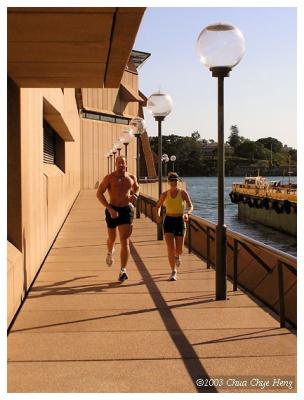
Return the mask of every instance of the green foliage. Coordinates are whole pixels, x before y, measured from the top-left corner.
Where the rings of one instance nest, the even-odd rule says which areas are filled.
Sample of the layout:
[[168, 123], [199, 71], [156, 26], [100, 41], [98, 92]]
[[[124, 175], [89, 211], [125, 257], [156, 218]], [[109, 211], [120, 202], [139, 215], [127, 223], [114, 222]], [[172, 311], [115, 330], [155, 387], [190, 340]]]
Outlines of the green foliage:
[[198, 131], [196, 131], [192, 133], [191, 136], [195, 141], [201, 140], [200, 139], [200, 135]]
[[258, 143], [260, 143], [266, 148], [273, 151], [273, 152], [278, 153], [276, 152], [281, 152], [283, 148], [283, 144], [278, 140], [274, 138], [270, 137], [266, 137], [268, 138], [262, 138], [257, 140]]
[[[226, 171], [229, 175], [234, 173], [238, 168], [247, 166], [259, 168], [265, 168], [281, 166], [288, 167], [288, 164], [295, 165], [297, 157], [297, 150], [282, 144], [279, 140], [269, 137], [260, 139], [256, 141], [249, 140], [239, 135], [239, 131], [237, 125], [232, 125], [230, 129], [230, 135], [225, 148]], [[199, 131], [191, 132], [191, 136], [180, 136], [172, 134], [166, 136], [162, 135], [162, 144], [163, 154], [176, 155], [175, 170], [182, 176], [201, 176], [216, 175], [217, 171], [217, 147], [210, 147], [216, 142], [212, 139], [201, 138]], [[150, 142], [152, 150], [157, 154], [158, 152], [158, 137], [150, 137]], [[170, 160], [167, 166], [168, 173], [172, 168], [172, 164]], [[208, 151], [205, 150], [210, 146]]]
[[289, 154], [292, 161], [297, 161], [297, 150], [295, 149], [291, 149], [288, 151], [288, 155]]
[[232, 125], [230, 128], [230, 132], [231, 132], [227, 142], [235, 151], [244, 141], [244, 139], [243, 137], [239, 135], [239, 131], [237, 125]]

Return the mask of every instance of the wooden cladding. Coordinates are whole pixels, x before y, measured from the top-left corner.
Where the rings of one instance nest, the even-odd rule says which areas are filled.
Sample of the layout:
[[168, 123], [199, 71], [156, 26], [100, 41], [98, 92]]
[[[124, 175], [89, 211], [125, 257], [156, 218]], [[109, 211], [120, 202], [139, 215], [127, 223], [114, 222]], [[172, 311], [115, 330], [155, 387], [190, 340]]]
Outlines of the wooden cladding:
[[128, 61], [145, 8], [131, 7], [103, 7], [63, 8], [9, 7], [8, 12], [8, 75], [21, 87], [62, 87], [105, 87], [114, 88], [119, 86], [123, 73]]
[[129, 118], [131, 118], [138, 115], [139, 106], [138, 101], [129, 102], [121, 98], [119, 94], [119, 89], [106, 89], [90, 88], [82, 89], [82, 96], [84, 109], [97, 112], [109, 114], [114, 114]]
[[[120, 137], [125, 126], [120, 124], [115, 124], [104, 122], [95, 121], [87, 119], [81, 119], [81, 189], [92, 189], [97, 187], [97, 186], [108, 172], [108, 162], [105, 156], [106, 152], [112, 148], [114, 144]], [[128, 172], [136, 174], [136, 140], [133, 140], [128, 146]], [[124, 147], [121, 151], [121, 155], [125, 155], [125, 150]]]
[[8, 77], [7, 90], [8, 97], [7, 108], [7, 217], [8, 239], [18, 250], [22, 251], [22, 203], [21, 180], [21, 127], [20, 90], [14, 82]]

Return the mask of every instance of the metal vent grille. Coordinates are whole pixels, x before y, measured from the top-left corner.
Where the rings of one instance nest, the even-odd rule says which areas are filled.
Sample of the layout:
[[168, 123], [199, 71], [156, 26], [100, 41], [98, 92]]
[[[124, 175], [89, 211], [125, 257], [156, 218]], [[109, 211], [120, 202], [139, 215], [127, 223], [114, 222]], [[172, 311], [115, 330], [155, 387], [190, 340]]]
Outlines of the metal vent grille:
[[44, 139], [43, 144], [43, 162], [49, 164], [55, 164], [55, 134], [53, 130], [46, 121], [44, 121], [43, 126], [44, 133], [43, 138]]

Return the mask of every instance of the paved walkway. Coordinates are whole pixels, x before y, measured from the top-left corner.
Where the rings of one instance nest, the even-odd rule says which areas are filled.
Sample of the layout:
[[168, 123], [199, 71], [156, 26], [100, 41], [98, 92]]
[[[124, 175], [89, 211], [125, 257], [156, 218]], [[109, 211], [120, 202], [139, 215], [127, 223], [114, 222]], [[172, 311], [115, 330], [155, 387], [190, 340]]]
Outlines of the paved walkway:
[[[264, 392], [268, 390], [288, 392], [295, 391], [296, 359], [296, 336], [288, 330], [279, 328], [279, 324], [268, 309], [263, 308], [242, 292], [232, 292], [232, 285], [228, 283], [229, 301], [215, 301], [215, 274], [196, 256], [185, 252], [178, 282], [168, 282], [169, 270], [164, 242], [156, 241], [156, 225], [144, 217], [135, 221], [131, 247], [131, 256], [128, 268], [129, 280], [122, 284], [117, 282], [119, 267], [119, 244], [116, 245], [116, 263], [110, 268], [105, 265], [106, 233], [102, 207], [98, 204], [94, 191], [82, 191], [77, 200], [42, 268], [19, 314], [8, 338], [8, 392], [197, 392], [196, 378], [204, 376], [223, 379], [224, 386], [210, 387], [201, 391], [251, 391]], [[288, 389], [288, 381], [281, 387], [273, 386], [273, 378], [293, 379], [293, 389]], [[250, 380], [257, 377], [261, 382]], [[260, 389], [267, 383], [271, 386]]]

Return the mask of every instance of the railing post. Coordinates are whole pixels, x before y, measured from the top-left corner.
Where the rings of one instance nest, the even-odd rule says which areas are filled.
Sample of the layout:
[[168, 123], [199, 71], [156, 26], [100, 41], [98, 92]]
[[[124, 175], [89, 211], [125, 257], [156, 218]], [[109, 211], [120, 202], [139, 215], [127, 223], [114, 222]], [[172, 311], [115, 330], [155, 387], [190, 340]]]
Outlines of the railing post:
[[140, 218], [141, 210], [141, 196], [139, 195], [137, 199], [136, 206], [136, 218], [140, 219], [138, 218]]
[[207, 269], [210, 269], [210, 229], [208, 226], [207, 229], [206, 237], [207, 243]]
[[191, 220], [189, 217], [188, 226], [188, 253], [190, 254], [192, 250], [191, 245]]
[[236, 239], [234, 239], [233, 254], [233, 291], [237, 291], [238, 281], [238, 276], [237, 278], [238, 272], [238, 240]]
[[277, 264], [278, 270], [278, 278], [279, 298], [279, 306], [280, 322], [280, 326], [281, 328], [285, 327], [285, 306], [284, 287], [284, 283], [283, 266], [281, 261], [279, 259]]

